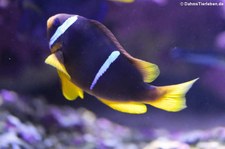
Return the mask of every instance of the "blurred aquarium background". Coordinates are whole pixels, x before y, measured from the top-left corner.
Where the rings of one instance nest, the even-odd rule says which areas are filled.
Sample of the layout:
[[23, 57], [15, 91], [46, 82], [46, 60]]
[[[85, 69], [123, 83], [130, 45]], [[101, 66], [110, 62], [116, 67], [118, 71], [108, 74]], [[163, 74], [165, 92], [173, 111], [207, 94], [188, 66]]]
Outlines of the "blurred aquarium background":
[[[60, 149], [64, 148], [99, 149], [137, 149], [141, 148], [148, 149], [165, 149], [170, 148], [181, 149], [198, 148], [202, 149], [225, 148], [225, 0], [210, 1], [222, 5], [220, 6], [183, 6], [188, 3], [211, 2], [207, 0], [172, 0], [136, 0], [128, 2], [111, 0], [0, 0], [0, 97], [1, 101], [0, 110], [0, 149], [16, 148], [36, 148], [40, 149], [51, 148]], [[169, 113], [149, 106], [147, 114], [139, 115], [131, 115], [118, 112], [111, 109], [99, 102], [95, 97], [85, 94], [85, 100], [78, 99], [74, 101], [68, 101], [62, 96], [60, 82], [54, 69], [43, 62], [50, 53], [46, 33], [46, 22], [49, 17], [58, 13], [76, 14], [99, 21], [109, 28], [126, 50], [135, 57], [157, 64], [160, 69], [160, 76], [151, 84], [156, 85], [164, 85], [180, 83], [199, 77], [200, 78], [189, 91], [187, 95], [187, 109], [177, 113]]]

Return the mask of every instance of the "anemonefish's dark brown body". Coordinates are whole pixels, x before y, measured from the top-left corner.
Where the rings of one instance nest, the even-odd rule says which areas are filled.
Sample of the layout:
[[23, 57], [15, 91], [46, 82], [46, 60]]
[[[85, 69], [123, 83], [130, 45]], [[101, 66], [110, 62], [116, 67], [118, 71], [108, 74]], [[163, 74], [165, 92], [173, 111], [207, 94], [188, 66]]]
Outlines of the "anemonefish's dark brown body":
[[[152, 86], [146, 83], [154, 80], [158, 75], [158, 69], [156, 65], [137, 59], [128, 54], [122, 47], [111, 32], [103, 25], [96, 21], [87, 19], [83, 17], [75, 15], [60, 14], [50, 18], [48, 21], [48, 34], [50, 42], [51, 53], [54, 54], [57, 60], [62, 67], [61, 69], [52, 61], [47, 63], [56, 67], [59, 73], [62, 72], [61, 79], [63, 78], [63, 74], [67, 74], [67, 79], [74, 85], [81, 90], [83, 90], [99, 98], [102, 102], [119, 111], [130, 113], [143, 113], [147, 111], [138, 110], [139, 106], [146, 106], [143, 104], [149, 104], [168, 111], [177, 111], [183, 109], [185, 105], [184, 101], [172, 109], [164, 107], [167, 99], [170, 103], [170, 92], [177, 92], [173, 90], [180, 90], [178, 100], [184, 100], [184, 96], [185, 94], [195, 81], [195, 80], [187, 82], [182, 84], [164, 87], [158, 87]], [[137, 110], [127, 107], [123, 108], [123, 106], [117, 107], [120, 103], [132, 106], [137, 104]], [[68, 19], [74, 17], [72, 22]], [[65, 29], [62, 32], [59, 28]], [[171, 105], [172, 108], [175, 105]]]

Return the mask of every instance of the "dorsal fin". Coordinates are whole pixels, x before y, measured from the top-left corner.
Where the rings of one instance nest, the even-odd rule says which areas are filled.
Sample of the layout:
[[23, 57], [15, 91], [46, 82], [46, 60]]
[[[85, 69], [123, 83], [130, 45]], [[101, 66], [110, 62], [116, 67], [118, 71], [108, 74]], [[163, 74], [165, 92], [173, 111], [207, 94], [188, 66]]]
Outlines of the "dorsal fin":
[[111, 40], [121, 53], [123, 53], [123, 51], [125, 51], [121, 45], [111, 31], [105, 26], [99, 22], [95, 20], [90, 20], [93, 25], [94, 25], [99, 29]]
[[111, 31], [109, 29], [99, 22], [94, 20], [91, 20], [91, 24], [92, 23], [103, 32], [104, 32], [104, 33], [114, 44], [121, 53], [130, 60], [135, 59], [128, 53], [127, 52], [118, 41]]
[[104, 32], [107, 37], [114, 43], [117, 48], [131, 63], [132, 64], [139, 70], [143, 77], [143, 81], [149, 83], [156, 79], [158, 77], [159, 73], [159, 71], [158, 66], [152, 63], [148, 62], [132, 57], [121, 45], [116, 38], [108, 28], [107, 28], [103, 25], [97, 21], [93, 20], [90, 21], [97, 27]]
[[134, 58], [132, 61], [133, 61], [133, 65], [140, 71], [143, 77], [144, 82], [145, 82], [149, 83], [153, 81], [157, 78], [159, 74], [159, 70], [157, 65], [153, 64], [154, 63], [146, 62], [146, 61]]

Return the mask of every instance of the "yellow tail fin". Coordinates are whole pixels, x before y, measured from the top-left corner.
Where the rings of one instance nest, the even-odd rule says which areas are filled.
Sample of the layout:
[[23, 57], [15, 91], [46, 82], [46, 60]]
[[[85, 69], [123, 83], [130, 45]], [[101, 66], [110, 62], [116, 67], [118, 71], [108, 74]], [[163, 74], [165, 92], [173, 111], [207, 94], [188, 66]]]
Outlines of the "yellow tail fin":
[[160, 109], [171, 112], [176, 112], [181, 110], [185, 108], [186, 108], [186, 101], [185, 96], [188, 91], [192, 86], [194, 83], [194, 82], [198, 80], [198, 78], [187, 82], [175, 85], [167, 86], [157, 87], [158, 91], [163, 93], [163, 95], [157, 99], [153, 101], [144, 102], [145, 104], [149, 104]]

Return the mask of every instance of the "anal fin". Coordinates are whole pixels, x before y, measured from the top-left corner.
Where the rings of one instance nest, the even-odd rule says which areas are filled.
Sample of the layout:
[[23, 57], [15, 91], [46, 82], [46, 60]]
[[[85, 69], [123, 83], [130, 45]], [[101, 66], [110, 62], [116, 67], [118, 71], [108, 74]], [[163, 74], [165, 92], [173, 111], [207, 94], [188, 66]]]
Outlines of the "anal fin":
[[147, 108], [145, 104], [136, 102], [129, 102], [113, 101], [105, 99], [98, 98], [100, 101], [108, 106], [113, 109], [124, 113], [135, 114], [142, 114], [147, 112]]
[[61, 80], [62, 87], [62, 91], [65, 98], [69, 100], [75, 100], [78, 96], [83, 99], [84, 95], [83, 96], [83, 91], [68, 79], [68, 78], [64, 73], [59, 70], [57, 70], [59, 76]]

